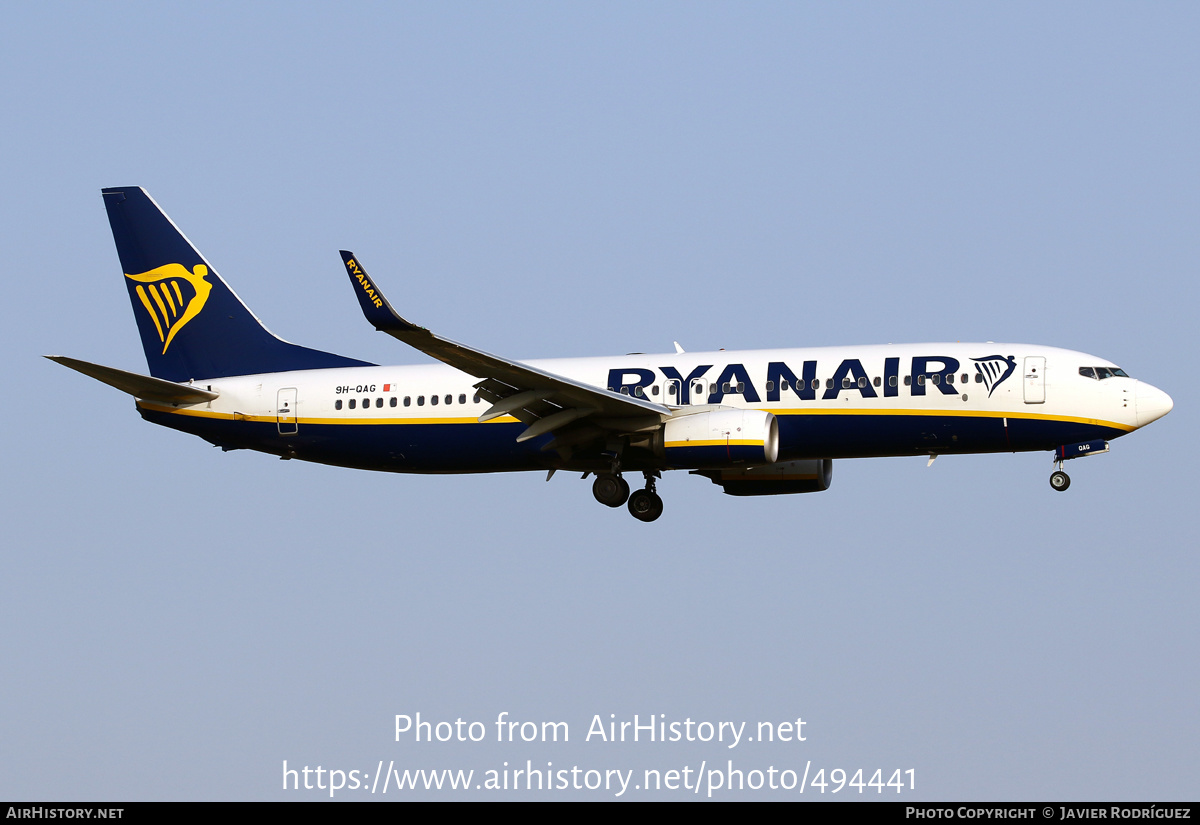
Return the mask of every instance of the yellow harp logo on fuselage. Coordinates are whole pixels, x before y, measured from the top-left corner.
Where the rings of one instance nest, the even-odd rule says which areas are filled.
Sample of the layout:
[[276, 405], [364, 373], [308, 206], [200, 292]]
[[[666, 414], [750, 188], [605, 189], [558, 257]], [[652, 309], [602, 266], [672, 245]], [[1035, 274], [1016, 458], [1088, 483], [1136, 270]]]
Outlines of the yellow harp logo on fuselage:
[[125, 274], [128, 279], [137, 282], [135, 291], [154, 323], [165, 353], [178, 332], [203, 309], [213, 285], [206, 281], [207, 267], [202, 264], [196, 265], [193, 271], [188, 271], [182, 264], [172, 263], [138, 274]]

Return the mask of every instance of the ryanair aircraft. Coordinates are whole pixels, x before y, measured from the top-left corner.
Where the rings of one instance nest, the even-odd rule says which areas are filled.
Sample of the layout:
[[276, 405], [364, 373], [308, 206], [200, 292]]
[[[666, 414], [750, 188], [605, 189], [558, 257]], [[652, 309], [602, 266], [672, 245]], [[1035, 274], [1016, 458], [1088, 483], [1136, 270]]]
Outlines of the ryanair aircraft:
[[[1108, 441], [1155, 421], [1173, 409], [1170, 396], [1101, 358], [1063, 349], [1017, 344], [924, 344], [748, 351], [663, 354], [518, 362], [448, 340], [399, 316], [352, 252], [341, 252], [349, 280], [369, 324], [443, 363], [390, 368], [285, 342], [265, 328], [143, 189], [124, 187], [101, 190], [152, 377], [59, 356], [47, 357], [132, 395], [144, 419], [199, 436], [225, 450], [252, 449], [280, 456], [354, 468], [410, 473], [467, 473], [536, 470], [582, 472], [598, 501], [649, 523], [664, 510], [655, 485], [664, 470], [689, 470], [737, 497], [826, 491], [835, 458], [976, 453], [1053, 450], [1052, 488], [1067, 490], [1063, 461], [1108, 451]], [[631, 493], [626, 474], [641, 473], [645, 487]]]

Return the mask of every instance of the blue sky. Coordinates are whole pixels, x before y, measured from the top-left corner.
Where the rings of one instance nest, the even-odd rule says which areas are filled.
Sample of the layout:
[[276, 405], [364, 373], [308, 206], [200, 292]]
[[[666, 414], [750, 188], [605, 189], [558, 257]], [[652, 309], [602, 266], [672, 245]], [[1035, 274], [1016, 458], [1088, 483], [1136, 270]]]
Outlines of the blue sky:
[[[36, 799], [306, 799], [328, 794], [281, 791], [282, 764], [364, 771], [377, 765], [485, 770], [509, 765], [666, 770], [733, 759], [737, 768], [915, 769], [914, 799], [1195, 799], [1198, 785], [1196, 490], [1186, 438], [1197, 407], [1189, 359], [1196, 349], [1200, 15], [1191, 4], [363, 4], [37, 5], [0, 11], [3, 147], [8, 410], [2, 430], [5, 551], [0, 557], [0, 730], [5, 741], [0, 797]], [[140, 421], [129, 398], [39, 358], [59, 353], [140, 372], [145, 367], [98, 189], [145, 186], [266, 324], [287, 339], [380, 363], [424, 363], [424, 357], [366, 326], [345, 283], [337, 249], [352, 248], [405, 316], [454, 338], [516, 358], [709, 349], [950, 340], [1026, 341], [1096, 353], [1174, 396], [1172, 415], [1074, 467], [1068, 494], [1051, 492], [1045, 454], [840, 461], [824, 494], [741, 501], [686, 473], [664, 478], [665, 517], [649, 526], [595, 504], [587, 484], [569, 476], [392, 477], [229, 452]], [[720, 721], [806, 720], [804, 743], [601, 743], [583, 740], [594, 715]], [[396, 743], [395, 714], [431, 719], [568, 721], [570, 743]], [[550, 798], [611, 798], [611, 792], [570, 790]]]

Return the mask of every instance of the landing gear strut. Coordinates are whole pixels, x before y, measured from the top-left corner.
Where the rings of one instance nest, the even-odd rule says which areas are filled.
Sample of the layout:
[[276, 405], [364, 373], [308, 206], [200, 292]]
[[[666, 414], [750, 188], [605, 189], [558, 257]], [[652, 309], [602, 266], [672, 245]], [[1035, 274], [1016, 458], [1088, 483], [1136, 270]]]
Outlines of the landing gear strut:
[[1066, 453], [1065, 449], [1060, 451], [1061, 454], [1056, 455], [1055, 464], [1056, 470], [1050, 475], [1050, 484], [1053, 489], [1057, 491], [1065, 491], [1070, 485], [1070, 478], [1063, 470], [1064, 459], [1061, 455]]
[[597, 501], [610, 507], [616, 508], [625, 503], [630, 496], [630, 488], [628, 483], [618, 474], [603, 473], [596, 476], [592, 489], [593, 494]]
[[652, 522], [662, 515], [664, 507], [662, 500], [655, 491], [657, 472], [651, 471], [645, 471], [646, 487], [633, 493], [628, 500], [628, 508], [631, 515], [644, 522]]
[[1050, 476], [1050, 486], [1057, 491], [1066, 491], [1070, 485], [1070, 478], [1063, 470], [1063, 465], [1066, 460], [1107, 453], [1109, 449], [1109, 443], [1101, 438], [1086, 442], [1081, 442], [1059, 446], [1054, 452], [1055, 471]]

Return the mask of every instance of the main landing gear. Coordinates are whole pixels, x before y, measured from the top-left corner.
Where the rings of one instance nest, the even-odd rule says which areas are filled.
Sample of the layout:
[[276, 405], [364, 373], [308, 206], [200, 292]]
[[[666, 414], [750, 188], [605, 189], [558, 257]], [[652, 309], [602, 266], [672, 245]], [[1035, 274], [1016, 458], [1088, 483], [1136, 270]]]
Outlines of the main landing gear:
[[652, 522], [662, 515], [664, 507], [663, 501], [657, 494], [655, 490], [655, 478], [657, 474], [651, 471], [645, 471], [646, 487], [633, 493], [629, 498], [628, 505], [629, 512], [636, 518], [644, 522]]
[[619, 474], [604, 473], [596, 476], [592, 489], [593, 494], [597, 501], [607, 506], [615, 508], [625, 503], [630, 498], [630, 486]]
[[652, 522], [661, 516], [664, 508], [663, 502], [655, 490], [655, 481], [659, 474], [655, 471], [645, 471], [646, 487], [631, 494], [628, 482], [623, 479], [619, 473], [605, 473], [597, 475], [592, 487], [593, 494], [597, 501], [607, 506], [616, 508], [627, 502], [629, 512], [636, 518], [644, 522]]

